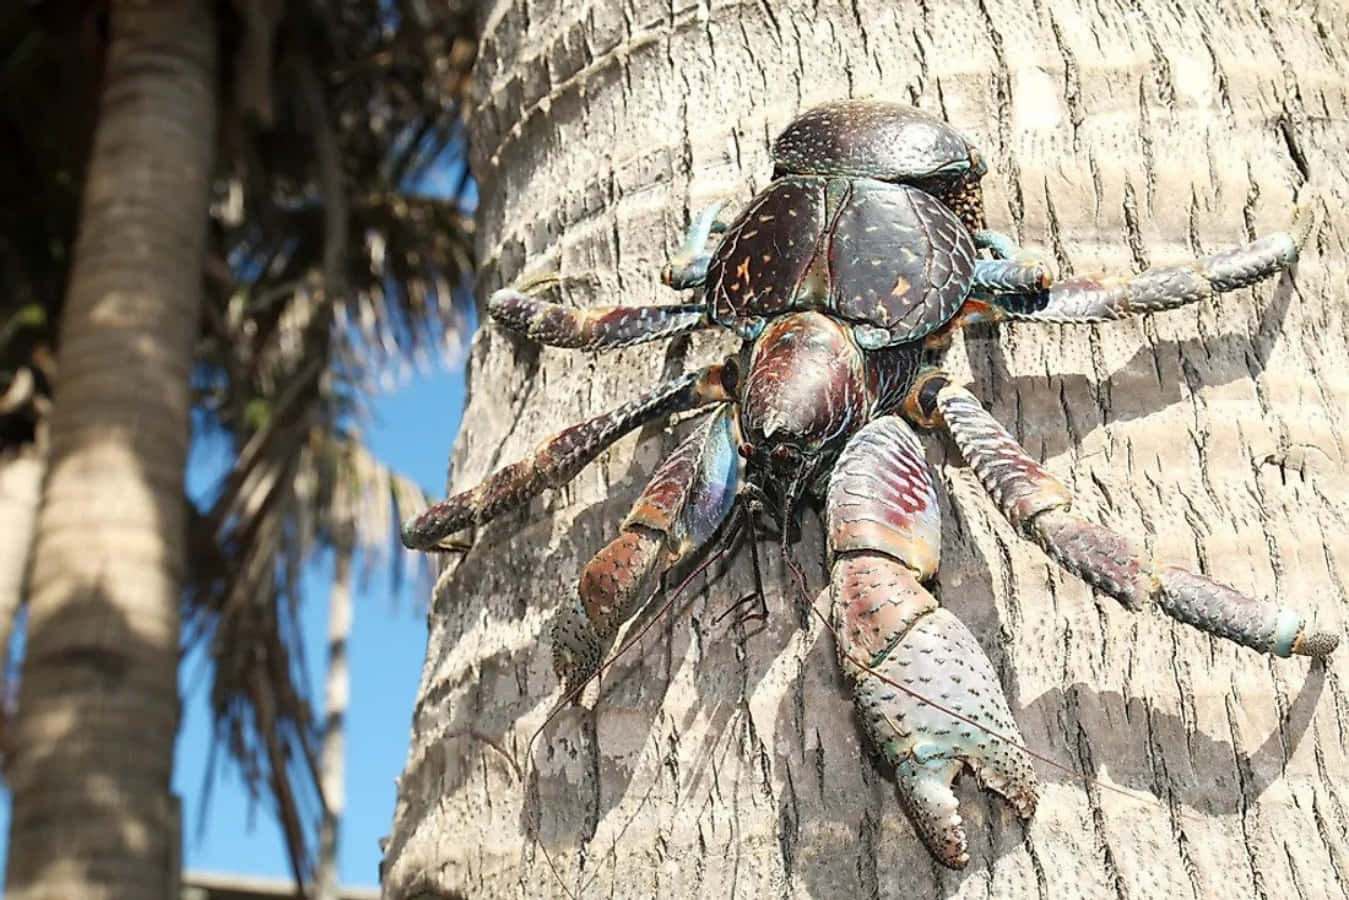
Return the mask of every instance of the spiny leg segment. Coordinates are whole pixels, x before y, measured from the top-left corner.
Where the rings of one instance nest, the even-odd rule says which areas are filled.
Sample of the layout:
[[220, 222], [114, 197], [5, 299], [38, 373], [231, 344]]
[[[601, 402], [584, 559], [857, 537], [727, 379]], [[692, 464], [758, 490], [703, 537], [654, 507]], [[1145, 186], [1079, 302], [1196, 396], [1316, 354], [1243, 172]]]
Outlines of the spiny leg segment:
[[918, 583], [937, 573], [940, 548], [940, 523], [934, 484], [916, 434], [903, 420], [890, 415], [871, 422], [853, 437], [836, 463], [829, 484], [826, 511], [831, 559], [830, 596], [841, 666], [854, 682], [854, 702], [873, 745], [895, 768], [901, 800], [925, 845], [945, 866], [961, 867], [968, 861], [967, 842], [951, 784], [963, 766], [969, 766], [983, 785], [1006, 797], [1023, 819], [1032, 815], [1038, 798], [1037, 778], [992, 666], [968, 628]]
[[947, 431], [1004, 516], [1025, 536], [1037, 542], [1058, 564], [1133, 610], [1140, 610], [1154, 603], [1172, 618], [1261, 652], [1284, 657], [1294, 654], [1323, 658], [1334, 650], [1340, 639], [1334, 632], [1307, 632], [1302, 615], [1271, 602], [1255, 600], [1226, 585], [1180, 567], [1164, 565], [1139, 554], [1130, 540], [1110, 529], [1085, 520], [1070, 511], [1071, 493], [1031, 458], [967, 390], [951, 385], [943, 374], [934, 372], [919, 380], [907, 407], [925, 419], [920, 423]]
[[584, 683], [597, 671], [622, 625], [632, 617], [657, 588], [661, 577], [669, 568], [706, 544], [730, 517], [740, 485], [743, 463], [737, 451], [741, 439], [734, 404], [727, 403], [712, 414], [678, 446], [654, 473], [622, 525], [622, 531], [587, 564], [579, 580], [577, 594], [555, 622], [552, 638], [555, 669], [569, 691]]
[[[530, 295], [530, 290], [548, 283], [551, 279], [546, 278], [498, 290], [488, 301], [488, 312], [496, 321], [541, 343], [557, 347], [592, 350], [614, 349], [711, 327], [706, 304], [690, 304], [628, 307], [622, 306], [576, 308], [538, 299]], [[704, 283], [711, 257], [706, 245], [713, 233], [724, 230], [725, 224], [716, 218], [723, 205], [718, 203], [705, 208], [695, 217], [680, 251], [663, 270], [662, 279], [668, 285], [677, 289], [696, 288]]]
[[402, 541], [408, 548], [426, 550], [445, 548], [445, 539], [464, 528], [483, 523], [508, 510], [520, 506], [547, 488], [561, 487], [614, 442], [635, 428], [686, 410], [733, 399], [727, 385], [734, 385], [736, 362], [730, 358], [723, 364], [712, 365], [661, 384], [613, 410], [561, 431], [543, 441], [529, 457], [502, 468], [476, 486], [435, 504], [403, 524]]
[[980, 298], [990, 304], [989, 318], [1064, 323], [1098, 322], [1172, 309], [1251, 285], [1291, 266], [1298, 259], [1298, 247], [1292, 235], [1280, 231], [1236, 248], [1176, 264], [1152, 268], [1140, 274], [1122, 277], [1086, 276], [1046, 282], [1044, 268], [1030, 260], [1008, 237], [992, 232], [980, 232], [980, 245], [991, 249], [999, 259], [977, 261], [974, 284]]
[[558, 347], [591, 350], [614, 349], [710, 327], [704, 304], [658, 306], [578, 308], [536, 299], [517, 289], [505, 288], [493, 294], [488, 303], [489, 314], [498, 322], [541, 343]]

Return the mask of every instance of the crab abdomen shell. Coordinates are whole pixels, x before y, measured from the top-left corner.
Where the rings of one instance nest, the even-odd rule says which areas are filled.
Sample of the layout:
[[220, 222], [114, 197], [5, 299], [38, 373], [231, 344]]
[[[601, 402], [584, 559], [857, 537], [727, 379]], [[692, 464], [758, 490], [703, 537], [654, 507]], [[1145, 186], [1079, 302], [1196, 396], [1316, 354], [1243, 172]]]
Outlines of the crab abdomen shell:
[[965, 138], [946, 122], [910, 106], [877, 100], [844, 100], [811, 109], [792, 122], [773, 143], [773, 158], [780, 172], [870, 178], [892, 182], [911, 182], [938, 174], [963, 171], [979, 162]]
[[773, 317], [791, 311], [815, 310], [886, 333], [870, 339], [869, 346], [890, 346], [924, 337], [950, 319], [965, 301], [973, 272], [975, 252], [972, 239], [957, 217], [936, 199], [916, 188], [864, 179], [830, 179], [806, 176], [778, 179], [757, 196], [728, 229], [714, 253], [707, 276], [707, 298], [715, 321], [732, 328], [738, 320]]

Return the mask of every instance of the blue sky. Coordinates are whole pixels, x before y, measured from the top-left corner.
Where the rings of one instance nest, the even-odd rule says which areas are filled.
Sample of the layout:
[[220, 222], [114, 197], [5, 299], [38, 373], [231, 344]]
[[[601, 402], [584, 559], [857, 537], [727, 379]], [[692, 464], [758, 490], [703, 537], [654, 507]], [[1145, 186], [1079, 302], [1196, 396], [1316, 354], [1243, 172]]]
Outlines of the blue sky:
[[[340, 878], [345, 885], [376, 885], [380, 838], [390, 832], [395, 799], [394, 780], [405, 764], [412, 710], [426, 643], [424, 587], [409, 580], [393, 593], [387, 573], [378, 572], [357, 581], [350, 656], [351, 703], [347, 720], [346, 801], [339, 854]], [[202, 784], [210, 742], [210, 719], [206, 701], [209, 684], [199, 659], [189, 656], [180, 671], [182, 688], [186, 692], [173, 783], [183, 802], [183, 851], [185, 868], [284, 878], [291, 877], [283, 839], [265, 803], [253, 808], [235, 768], [222, 759], [201, 830]], [[364, 429], [368, 445], [383, 463], [417, 481], [429, 495], [442, 495], [448, 455], [457, 434], [464, 401], [462, 370], [415, 374], [395, 392], [375, 399], [374, 418]], [[330, 560], [311, 567], [305, 583], [304, 634], [314, 697], [321, 701], [327, 637], [327, 590]], [[0, 875], [1, 879], [9, 825], [9, 795], [0, 791]], [[197, 460], [195, 469], [209, 464]]]
[[[358, 573], [350, 654], [351, 702], [346, 725], [346, 802], [339, 852], [340, 878], [344, 884], [375, 885], [378, 877], [379, 839], [390, 832], [395, 798], [394, 780], [405, 765], [412, 711], [426, 645], [424, 586], [410, 579], [394, 594], [387, 572]], [[177, 753], [174, 787], [183, 799], [185, 868], [290, 878], [284, 841], [269, 811], [260, 805], [250, 813], [250, 800], [235, 768], [223, 765], [211, 795], [205, 828], [198, 832], [202, 777], [210, 741], [210, 722], [205, 700], [206, 684], [190, 685], [187, 680], [200, 671], [187, 662], [183, 670], [183, 689], [198, 688], [187, 698]], [[375, 399], [373, 420], [364, 429], [369, 447], [383, 463], [418, 482], [428, 494], [438, 497], [443, 494], [448, 455], [458, 431], [464, 400], [462, 371], [418, 375], [395, 392]], [[302, 613], [308, 663], [316, 699], [321, 699], [327, 639], [327, 588], [330, 581], [329, 559], [311, 568], [305, 586], [306, 606]]]

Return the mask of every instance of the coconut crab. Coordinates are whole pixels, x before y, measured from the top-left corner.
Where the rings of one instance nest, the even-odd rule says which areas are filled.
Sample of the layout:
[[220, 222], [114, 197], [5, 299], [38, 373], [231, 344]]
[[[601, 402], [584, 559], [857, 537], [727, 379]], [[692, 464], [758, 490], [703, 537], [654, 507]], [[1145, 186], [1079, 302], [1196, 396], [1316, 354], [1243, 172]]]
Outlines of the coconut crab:
[[855, 706], [873, 747], [893, 766], [903, 804], [929, 852], [951, 868], [968, 862], [967, 841], [950, 784], [965, 766], [1026, 819], [1039, 798], [1036, 775], [992, 666], [970, 631], [922, 586], [939, 573], [940, 527], [936, 491], [916, 430], [946, 432], [1010, 524], [1067, 570], [1135, 611], [1154, 604], [1172, 618], [1267, 654], [1327, 657], [1339, 635], [1308, 630], [1300, 615], [1191, 571], [1146, 558], [1124, 536], [1073, 514], [1068, 490], [1027, 454], [971, 393], [952, 383], [938, 365], [955, 329], [973, 322], [1097, 322], [1174, 308], [1255, 283], [1294, 264], [1299, 246], [1282, 232], [1234, 249], [1127, 277], [1053, 279], [1046, 265], [985, 225], [980, 180], [987, 171], [975, 148], [951, 126], [910, 107], [877, 101], [848, 101], [815, 108], [793, 121], [773, 143], [774, 178], [732, 222], [721, 223], [715, 206], [695, 217], [681, 252], [662, 273], [667, 286], [700, 291], [694, 304], [578, 309], [544, 301], [517, 287], [497, 291], [487, 304], [492, 319], [543, 344], [590, 350], [610, 349], [720, 325], [743, 341], [738, 355], [652, 388], [624, 405], [549, 437], [530, 455], [406, 522], [402, 541], [412, 549], [442, 549], [450, 537], [568, 481], [623, 434], [676, 413], [710, 407], [704, 420], [655, 471], [615, 537], [582, 571], [576, 595], [553, 629], [554, 667], [570, 689], [596, 674], [620, 629], [654, 592], [671, 567], [700, 553], [744, 515], [772, 514], [785, 539], [797, 510], [809, 497], [823, 501], [831, 572], [828, 594], [840, 663], [852, 682]]

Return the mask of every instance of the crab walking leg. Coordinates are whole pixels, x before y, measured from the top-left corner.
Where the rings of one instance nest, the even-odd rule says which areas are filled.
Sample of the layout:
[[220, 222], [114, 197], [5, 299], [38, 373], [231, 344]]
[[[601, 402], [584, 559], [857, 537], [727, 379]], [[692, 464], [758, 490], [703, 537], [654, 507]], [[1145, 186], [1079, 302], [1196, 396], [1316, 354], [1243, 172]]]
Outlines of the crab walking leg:
[[830, 594], [841, 666], [854, 682], [854, 700], [866, 731], [877, 750], [895, 766], [901, 800], [928, 850], [946, 866], [961, 867], [968, 861], [967, 842], [951, 783], [964, 765], [970, 767], [983, 785], [1006, 797], [1023, 819], [1032, 815], [1039, 796], [1036, 775], [993, 668], [968, 628], [918, 583], [935, 575], [939, 564], [940, 524], [934, 484], [915, 433], [901, 418], [885, 417], [866, 425], [847, 445], [835, 467], [828, 487], [827, 514], [831, 560]]
[[575, 308], [537, 299], [513, 288], [506, 288], [493, 293], [488, 303], [488, 312], [496, 321], [540, 343], [566, 348], [593, 350], [614, 349], [710, 327], [706, 307], [700, 304], [660, 306]]
[[712, 254], [706, 246], [712, 234], [726, 231], [726, 223], [717, 218], [724, 205], [722, 202], [716, 202], [702, 209], [691, 224], [680, 251], [662, 271], [662, 282], [668, 286], [680, 290], [698, 287], [704, 285]]
[[1044, 287], [1035, 281], [1040, 275], [1033, 265], [1014, 266], [1015, 260], [980, 261], [975, 280], [983, 271], [985, 279], [993, 283], [995, 272], [1002, 280], [989, 286], [1007, 293], [995, 293], [988, 299], [1003, 319], [1072, 323], [1108, 321], [1144, 313], [1168, 310], [1251, 285], [1291, 266], [1298, 258], [1298, 248], [1291, 234], [1279, 232], [1230, 250], [1173, 265], [1152, 268], [1140, 274], [1122, 277], [1088, 276], [1056, 281]]
[[1338, 645], [1338, 634], [1307, 631], [1301, 615], [1274, 603], [1254, 600], [1226, 585], [1180, 567], [1164, 565], [1139, 554], [1129, 540], [1111, 529], [1086, 521], [1070, 511], [1071, 493], [1031, 458], [969, 392], [949, 384], [942, 375], [932, 375], [915, 390], [918, 409], [950, 433], [966, 460], [1005, 516], [1021, 533], [1037, 542], [1058, 564], [1135, 611], [1155, 603], [1172, 618], [1264, 653], [1284, 657], [1295, 654], [1324, 658]]
[[734, 381], [736, 364], [732, 358], [724, 363], [710, 366], [665, 383], [612, 410], [580, 424], [571, 426], [544, 440], [529, 457], [502, 468], [471, 489], [456, 494], [407, 520], [402, 527], [402, 542], [411, 549], [428, 550], [439, 548], [446, 538], [468, 526], [481, 524], [508, 510], [520, 506], [547, 488], [562, 486], [614, 442], [633, 429], [672, 414], [731, 399], [726, 380]]
[[1022, 249], [1013, 238], [1006, 234], [992, 229], [981, 229], [972, 233], [971, 237], [977, 248], [989, 250], [997, 260], [1010, 260], [1016, 258], [1022, 253]]
[[983, 294], [990, 292], [998, 293], [1043, 291], [1051, 286], [1051, 277], [1047, 266], [1043, 261], [1027, 259], [1001, 259], [987, 260], [976, 260], [972, 277], [971, 290]]
[[621, 533], [595, 556], [582, 572], [573, 602], [562, 611], [553, 628], [554, 668], [569, 690], [589, 679], [601, 664], [621, 626], [632, 617], [657, 588], [664, 571], [708, 542], [731, 514], [744, 465], [737, 451], [740, 440], [734, 404], [727, 403], [705, 420], [657, 469], [622, 525]]

